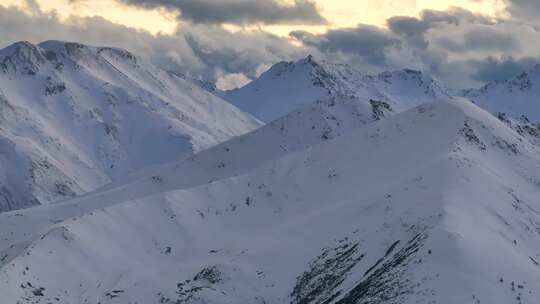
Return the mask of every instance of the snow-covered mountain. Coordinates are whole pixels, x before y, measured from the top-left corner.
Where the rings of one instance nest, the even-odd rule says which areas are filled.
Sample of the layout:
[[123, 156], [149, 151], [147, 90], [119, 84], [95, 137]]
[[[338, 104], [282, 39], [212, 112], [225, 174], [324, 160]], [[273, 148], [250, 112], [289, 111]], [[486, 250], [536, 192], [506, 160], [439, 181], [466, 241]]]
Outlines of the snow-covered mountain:
[[36, 45], [26, 42], [16, 43], [0, 51], [0, 211], [20, 208], [68, 198], [97, 188], [137, 170], [156, 164], [164, 163], [187, 156], [257, 128], [260, 122], [190, 82], [156, 67], [124, 50], [53, 41], [49, 41]]
[[[246, 87], [224, 93], [210, 83], [160, 69], [123, 50], [52, 41], [37, 45], [18, 43], [0, 51], [0, 211], [44, 204], [26, 209], [0, 213], [0, 302], [23, 304], [56, 303], [129, 304], [133, 303], [208, 304], [237, 303], [293, 304], [536, 303], [540, 293], [540, 122], [534, 96], [540, 96], [540, 68], [536, 67], [513, 80], [489, 84], [479, 90], [449, 90], [428, 75], [408, 69], [369, 76], [348, 66], [315, 61], [311, 56], [297, 62], [280, 62]], [[46, 203], [76, 195], [80, 196], [51, 204]]]
[[493, 113], [503, 113], [510, 116], [518, 118], [522, 117], [532, 121], [540, 122], [540, 65], [537, 65], [531, 69], [522, 73], [514, 78], [503, 81], [498, 81], [487, 84], [479, 89], [475, 89], [465, 90], [461, 95], [468, 98], [481, 107]]
[[[16, 241], [19, 247], [29, 242], [52, 223], [60, 222], [68, 218], [80, 216], [97, 208], [103, 208], [120, 203], [174, 190], [189, 189], [217, 181], [246, 174], [272, 161], [307, 149], [353, 131], [369, 122], [377, 121], [394, 112], [376, 104], [371, 106], [372, 113], [366, 117], [357, 113], [368, 112], [367, 109], [357, 108], [365, 104], [354, 99], [335, 100], [333, 105], [318, 103], [301, 111], [294, 112], [282, 118], [278, 119], [244, 135], [239, 136], [189, 157], [165, 164], [153, 166], [129, 175], [112, 183], [71, 200], [47, 206], [32, 208], [28, 210], [6, 213], [1, 219], [7, 226], [14, 225], [17, 229], [10, 229], [0, 233], [0, 255]], [[23, 213], [26, 225], [19, 225]], [[10, 242], [2, 244], [2, 239]], [[6, 259], [11, 255], [7, 254]]]
[[455, 96], [462, 96], [469, 99], [474, 103], [494, 114], [502, 121], [532, 142], [540, 145], [540, 65], [537, 65], [530, 69], [513, 78], [503, 81], [498, 81], [489, 83], [478, 89], [469, 89], [456, 92]]
[[243, 110], [262, 120], [267, 122], [312, 104], [317, 101], [329, 99], [339, 95], [346, 96], [367, 100], [371, 99], [388, 103], [395, 109], [401, 111], [420, 104], [437, 100], [447, 100], [451, 99], [446, 89], [431, 77], [418, 71], [406, 70], [382, 73], [374, 76], [365, 75], [347, 65], [316, 61], [311, 55], [306, 58], [295, 62], [283, 62], [276, 64], [258, 78], [244, 87], [230, 91], [220, 92], [221, 96]]
[[[218, 147], [234, 163], [215, 163], [212, 171], [200, 166], [213, 158], [203, 155], [218, 150], [217, 146], [183, 162], [194, 164], [170, 176], [164, 171], [145, 181], [148, 189], [155, 189], [155, 184], [170, 184], [168, 191], [133, 194], [128, 186], [124, 192], [104, 190], [97, 197], [82, 204], [76, 200], [63, 203], [0, 214], [0, 294], [7, 303], [262, 303], [496, 303], [537, 303], [540, 282], [540, 205], [536, 199], [539, 195], [540, 149], [500, 120], [465, 100], [427, 104], [373, 123], [367, 124], [336, 138], [319, 141], [311, 147], [265, 160], [249, 169], [237, 171], [233, 160], [249, 159], [253, 162], [264, 150], [255, 139], [256, 132], [280, 132], [274, 124]], [[203, 180], [221, 169], [224, 173], [193, 188], [182, 187], [177, 181], [187, 174]]]

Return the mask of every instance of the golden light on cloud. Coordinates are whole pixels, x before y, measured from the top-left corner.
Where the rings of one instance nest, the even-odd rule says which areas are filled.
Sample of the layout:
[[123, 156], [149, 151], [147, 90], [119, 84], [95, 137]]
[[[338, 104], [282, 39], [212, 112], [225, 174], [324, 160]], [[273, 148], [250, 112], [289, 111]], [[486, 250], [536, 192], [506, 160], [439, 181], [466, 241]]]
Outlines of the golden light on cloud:
[[[306, 30], [312, 32], [323, 32], [329, 28], [354, 27], [360, 24], [366, 24], [384, 27], [387, 19], [393, 16], [409, 16], [418, 17], [421, 11], [426, 9], [441, 10], [445, 10], [454, 7], [458, 7], [466, 9], [472, 12], [492, 17], [502, 16], [506, 6], [504, 0], [316, 0], [324, 16], [331, 24], [327, 26], [301, 26], [292, 28]], [[291, 26], [267, 26], [266, 28], [276, 33], [286, 35], [291, 31]]]
[[168, 33], [173, 33], [176, 28], [176, 18], [175, 14], [163, 11], [153, 10], [150, 11], [129, 6], [110, 0], [86, 0], [80, 1], [75, 4], [69, 5], [66, 0], [40, 0], [39, 2], [42, 8], [46, 11], [61, 7], [63, 11], [61, 15], [66, 16], [70, 15], [81, 16], [100, 16], [115, 23], [122, 24], [131, 27], [144, 29], [154, 34], [159, 32]]
[[359, 23], [378, 25], [385, 25], [385, 20], [395, 15], [417, 16], [421, 11], [426, 9], [443, 10], [453, 7], [461, 7], [477, 13], [493, 16], [497, 15], [505, 6], [503, 0], [359, 0], [317, 0], [327, 18], [341, 26], [353, 26]]
[[[177, 25], [175, 14], [163, 11], [153, 10], [149, 11], [128, 6], [113, 0], [88, 0], [72, 1], [71, 4], [69, 0], [38, 0], [36, 1], [44, 12], [48, 12], [55, 11], [61, 19], [66, 19], [73, 16], [78, 17], [88, 17], [99, 16], [112, 22], [124, 25], [129, 27], [146, 30], [154, 34], [161, 32], [167, 34], [173, 33], [176, 29]], [[25, 1], [19, 0], [0, 0], [0, 5], [7, 6], [11, 5], [26, 8]]]
[[[385, 26], [386, 19], [395, 15], [416, 16], [424, 9], [444, 10], [453, 7], [459, 7], [467, 9], [473, 12], [491, 16], [501, 16], [505, 7], [504, 0], [314, 0], [321, 9], [321, 13], [331, 24], [320, 26], [292, 26], [280, 25], [249, 27], [247, 29], [262, 29], [285, 36], [292, 30], [304, 30], [320, 33], [332, 28], [353, 27], [359, 24], [368, 24], [380, 26]], [[173, 33], [177, 26], [176, 17], [174, 13], [156, 10], [149, 11], [128, 6], [113, 0], [81, 0], [71, 4], [69, 0], [36, 0], [43, 11], [56, 11], [60, 17], [66, 19], [72, 16], [100, 16], [110, 21], [130, 27], [146, 30], [154, 34], [161, 32], [167, 34]], [[0, 5], [6, 6], [11, 5], [24, 6], [24, 0], [0, 0]], [[228, 26], [229, 29], [238, 30], [238, 26]]]

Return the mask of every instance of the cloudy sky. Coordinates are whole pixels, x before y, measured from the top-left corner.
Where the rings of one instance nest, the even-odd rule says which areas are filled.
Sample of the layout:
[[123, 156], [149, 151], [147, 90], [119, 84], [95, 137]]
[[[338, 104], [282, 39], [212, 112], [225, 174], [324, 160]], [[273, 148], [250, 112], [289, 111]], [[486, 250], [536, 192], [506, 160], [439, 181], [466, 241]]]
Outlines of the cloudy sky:
[[490, 81], [508, 78], [540, 62], [540, 1], [536, 0], [0, 0], [0, 48], [21, 40], [27, 40], [35, 43], [51, 39], [74, 41], [95, 45], [104, 45], [126, 48], [165, 68], [217, 83], [223, 88], [239, 86], [256, 77], [273, 63], [283, 60], [295, 60], [310, 54], [320, 59], [348, 63], [368, 73], [374, 73], [384, 70], [411, 68], [425, 71], [454, 87], [478, 86]]

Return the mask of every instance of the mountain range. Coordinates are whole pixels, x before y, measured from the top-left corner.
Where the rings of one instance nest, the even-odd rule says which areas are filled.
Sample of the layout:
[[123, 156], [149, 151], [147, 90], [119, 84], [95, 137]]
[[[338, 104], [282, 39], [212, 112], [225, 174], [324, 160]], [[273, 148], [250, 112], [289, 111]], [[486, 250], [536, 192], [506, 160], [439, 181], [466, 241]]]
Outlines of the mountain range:
[[419, 71], [409, 69], [391, 72], [385, 72], [375, 76], [365, 75], [359, 71], [347, 65], [316, 61], [311, 55], [296, 62], [281, 62], [275, 65], [257, 79], [242, 88], [221, 93], [224, 98], [243, 110], [263, 121], [267, 122], [312, 104], [318, 100], [324, 100], [339, 95], [362, 99], [372, 99], [388, 103], [397, 110], [404, 110], [412, 106], [435, 100], [449, 100], [451, 96], [444, 87], [431, 77]]
[[[536, 87], [540, 85], [540, 70], [536, 67], [509, 81], [492, 83], [478, 89], [454, 90], [421, 71], [405, 70], [366, 75], [347, 65], [316, 61], [312, 56], [295, 62], [280, 62], [245, 87], [230, 91], [220, 91], [211, 84], [157, 68], [127, 51], [51, 41], [37, 45], [19, 43], [0, 51], [0, 86], [7, 104], [1, 107], [0, 134], [6, 138], [0, 149], [15, 151], [2, 154], [5, 188], [22, 198], [0, 212], [0, 299], [8, 303], [84, 303], [117, 304], [146, 303], [196, 304], [247, 303], [335, 304], [490, 303], [536, 303], [540, 292], [540, 143], [539, 113], [535, 106]], [[23, 164], [42, 158], [56, 160], [36, 181], [22, 173]], [[60, 177], [81, 186], [68, 195], [52, 195]], [[114, 94], [114, 105], [109, 105], [108, 93]], [[98, 107], [98, 119], [88, 113]], [[10, 185], [27, 185], [32, 192]], [[25, 196], [34, 198], [33, 203], [25, 203]]]

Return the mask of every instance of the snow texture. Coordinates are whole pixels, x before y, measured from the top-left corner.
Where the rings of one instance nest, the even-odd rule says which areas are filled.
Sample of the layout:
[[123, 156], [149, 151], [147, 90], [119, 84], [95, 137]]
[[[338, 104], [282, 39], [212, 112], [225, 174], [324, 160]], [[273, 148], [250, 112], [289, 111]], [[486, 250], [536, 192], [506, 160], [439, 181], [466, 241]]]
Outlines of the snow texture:
[[74, 43], [50, 41], [38, 45], [22, 42], [14, 44], [0, 51], [0, 211], [11, 210], [67, 199], [102, 186], [148, 166], [167, 162], [188, 156], [219, 143], [257, 128], [260, 122], [190, 82], [157, 68], [124, 50], [108, 48], [96, 48]]

